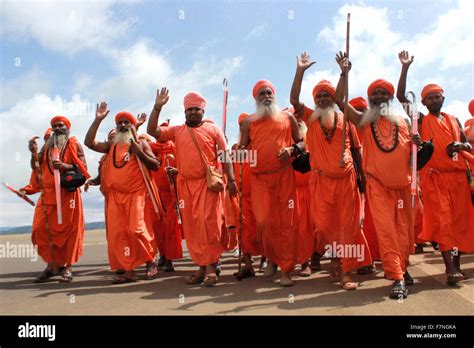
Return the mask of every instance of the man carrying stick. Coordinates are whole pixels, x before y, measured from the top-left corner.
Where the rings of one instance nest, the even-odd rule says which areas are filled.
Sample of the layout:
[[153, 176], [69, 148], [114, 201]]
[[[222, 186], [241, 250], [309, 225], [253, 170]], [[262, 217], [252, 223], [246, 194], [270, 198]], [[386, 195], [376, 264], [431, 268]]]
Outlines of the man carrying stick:
[[[82, 147], [75, 137], [70, 137], [71, 122], [65, 116], [56, 116], [51, 119], [51, 124], [53, 135], [45, 144], [36, 156], [37, 147], [34, 139], [30, 140], [29, 148], [32, 153], [31, 167], [39, 175], [38, 182], [41, 196], [35, 208], [34, 218], [32, 228], [32, 243], [37, 246], [39, 254], [48, 265], [46, 269], [36, 278], [34, 282], [44, 282], [55, 274], [58, 268], [62, 282], [69, 282], [73, 279], [71, 265], [77, 262], [83, 251], [84, 217], [82, 203], [81, 192], [79, 188], [73, 191], [69, 191], [61, 187], [59, 193], [62, 203], [61, 207], [57, 207], [53, 170], [58, 170], [62, 173], [76, 168], [88, 178], [87, 166]], [[59, 159], [53, 161], [52, 157], [54, 137], [59, 150]], [[58, 210], [62, 213], [62, 222], [60, 225], [57, 218]]]

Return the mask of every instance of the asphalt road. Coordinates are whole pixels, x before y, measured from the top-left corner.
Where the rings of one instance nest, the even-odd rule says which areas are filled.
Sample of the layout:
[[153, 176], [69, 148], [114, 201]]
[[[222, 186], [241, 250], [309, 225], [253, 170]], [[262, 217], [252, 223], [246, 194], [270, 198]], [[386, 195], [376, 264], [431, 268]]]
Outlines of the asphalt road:
[[[271, 280], [259, 276], [238, 282], [232, 274], [237, 269], [237, 260], [230, 252], [223, 255], [223, 270], [217, 287], [209, 288], [184, 284], [184, 277], [191, 274], [195, 267], [186, 252], [185, 258], [175, 263], [176, 272], [168, 273], [160, 272], [155, 280], [143, 280], [144, 268], [139, 268], [137, 274], [141, 279], [133, 284], [111, 285], [113, 274], [108, 267], [105, 231], [86, 231], [83, 256], [73, 268], [75, 280], [69, 284], [61, 284], [54, 279], [48, 283], [36, 284], [31, 281], [45, 267], [41, 259], [34, 261], [26, 257], [3, 257], [0, 262], [0, 313], [6, 315], [199, 315], [209, 314], [220, 315], [226, 314], [235, 315], [474, 315], [474, 254], [462, 256], [463, 268], [470, 277], [455, 287], [447, 287], [441, 255], [430, 247], [425, 248], [425, 253], [411, 256], [410, 272], [415, 279], [415, 283], [408, 298], [402, 301], [388, 299], [391, 282], [384, 279], [380, 263], [376, 274], [363, 276], [355, 275], [354, 280], [361, 282], [356, 291], [345, 291], [330, 280], [328, 273], [328, 261], [322, 261], [323, 270], [306, 278], [295, 277], [295, 286], [283, 289], [278, 283], [279, 273]], [[30, 235], [0, 236], [0, 244], [9, 245], [30, 244]]]

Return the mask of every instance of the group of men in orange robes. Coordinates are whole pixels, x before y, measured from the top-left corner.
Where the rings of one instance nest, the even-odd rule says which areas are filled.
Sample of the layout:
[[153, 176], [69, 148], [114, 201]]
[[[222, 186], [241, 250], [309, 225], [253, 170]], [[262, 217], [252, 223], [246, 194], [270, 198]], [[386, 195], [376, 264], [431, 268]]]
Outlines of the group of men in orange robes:
[[[335, 57], [342, 72], [337, 87], [322, 79], [313, 89], [314, 108], [304, 105], [299, 99], [304, 73], [314, 64], [306, 52], [297, 58], [297, 67], [291, 90], [292, 109], [282, 109], [278, 106], [275, 87], [269, 80], [259, 80], [252, 89], [257, 110], [239, 117], [240, 136], [235, 151], [246, 154], [237, 161], [221, 160], [231, 157], [223, 131], [211, 120], [203, 119], [207, 101], [199, 93], [191, 92], [184, 96], [185, 124], [173, 126], [159, 122], [160, 113], [169, 99], [169, 90], [164, 87], [158, 90], [146, 131], [157, 141], [144, 134], [137, 136], [137, 128], [145, 120], [123, 110], [115, 116], [116, 128], [110, 132], [107, 142], [94, 141], [99, 125], [109, 112], [105, 101], [98, 105], [95, 118], [85, 138], [85, 146], [105, 154], [100, 161], [99, 176], [85, 185], [100, 185], [104, 197], [109, 261], [111, 269], [117, 271], [114, 284], [136, 281], [135, 268], [146, 263], [147, 280], [157, 274], [156, 255], [160, 253], [160, 264], [166, 272], [174, 270], [172, 260], [182, 258], [181, 240], [185, 238], [190, 256], [199, 269], [185, 281], [192, 285], [215, 286], [218, 281], [218, 262], [225, 248], [224, 235], [226, 226], [242, 231], [240, 245], [244, 265], [236, 275], [240, 278], [255, 276], [251, 256], [264, 256], [269, 260], [263, 276], [271, 277], [281, 268], [280, 286], [294, 285], [291, 273], [297, 264], [301, 265], [300, 276], [309, 276], [313, 265], [318, 269], [321, 256], [330, 258], [330, 276], [346, 290], [354, 290], [359, 285], [351, 279], [351, 271], [374, 272], [373, 261], [381, 259], [385, 277], [393, 281], [390, 298], [406, 298], [413, 280], [407, 270], [414, 245], [427, 241], [438, 243], [445, 263], [448, 284], [455, 284], [465, 278], [460, 262], [461, 253], [474, 251], [474, 230], [469, 175], [472, 164], [471, 146], [456, 118], [441, 111], [445, 93], [439, 85], [429, 84], [421, 91], [421, 100], [429, 112], [428, 116], [420, 114], [418, 133], [412, 134], [410, 121], [395, 112], [392, 103], [396, 88], [383, 78], [373, 81], [367, 88], [368, 103], [362, 96], [346, 101], [345, 81], [352, 65], [342, 52]], [[45, 210], [38, 203], [33, 226], [33, 240], [48, 265], [36, 280], [43, 281], [59, 272], [63, 281], [72, 281], [71, 265], [81, 256], [84, 225], [80, 188], [72, 192], [61, 189], [63, 224], [57, 224], [53, 168], [64, 172], [76, 167], [88, 177], [82, 149], [74, 137], [69, 137], [70, 121], [59, 116], [51, 119], [52, 133], [60, 148], [60, 160], [51, 160], [52, 141], [48, 140], [39, 155]], [[412, 144], [421, 149], [430, 141], [434, 147], [432, 157], [419, 171], [421, 182], [412, 207]], [[402, 69], [397, 96], [401, 102], [409, 102], [404, 95], [408, 68], [413, 60], [405, 51], [400, 54]], [[295, 171], [292, 166], [293, 158], [303, 151], [309, 152], [311, 172], [304, 174]], [[24, 188], [24, 192], [38, 192], [32, 175], [31, 185]], [[236, 206], [240, 203], [242, 216], [239, 222]], [[251, 151], [256, 161], [251, 165], [248, 160]], [[237, 200], [238, 184], [241, 188], [240, 202]], [[224, 215], [226, 198], [229, 203], [228, 212]]]

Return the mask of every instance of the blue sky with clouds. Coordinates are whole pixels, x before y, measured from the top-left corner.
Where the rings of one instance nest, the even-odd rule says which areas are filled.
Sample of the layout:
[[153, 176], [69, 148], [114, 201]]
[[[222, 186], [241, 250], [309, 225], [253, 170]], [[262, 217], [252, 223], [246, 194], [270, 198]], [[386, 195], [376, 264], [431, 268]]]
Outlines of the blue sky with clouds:
[[[73, 122], [72, 133], [82, 141], [94, 115], [95, 102], [107, 100], [112, 114], [125, 109], [135, 113], [150, 112], [157, 87], [169, 86], [171, 97], [162, 114], [162, 118], [170, 118], [175, 125], [184, 121], [182, 98], [190, 90], [200, 91], [208, 100], [206, 114], [220, 124], [222, 109], [222, 79], [229, 79], [228, 136], [232, 143], [237, 139], [236, 117], [242, 112], [252, 112], [255, 107], [250, 90], [259, 78], [269, 78], [275, 85], [280, 106], [287, 106], [297, 55], [306, 50], [317, 63], [306, 73], [300, 98], [311, 106], [311, 88], [322, 78], [337, 82], [339, 71], [334, 59], [335, 53], [345, 47], [345, 16], [351, 11], [351, 58], [353, 65], [350, 81], [350, 96], [365, 95], [367, 86], [374, 79], [384, 77], [396, 84], [400, 68], [397, 53], [406, 48], [416, 57], [409, 74], [408, 88], [418, 94], [425, 83], [434, 82], [441, 84], [446, 90], [445, 110], [464, 120], [468, 117], [467, 104], [473, 98], [474, 32], [472, 19], [473, 1], [276, 1], [124, 1], [102, 0], [70, 2], [28, 1], [1, 1], [0, 6], [0, 106], [1, 137], [0, 144], [0, 178], [18, 187], [27, 183], [30, 174], [27, 141], [31, 136], [42, 134], [54, 114], [66, 114]], [[14, 226], [32, 223], [33, 210], [2, 188], [0, 192], [0, 226]], [[100, 192], [93, 190], [83, 195], [87, 221], [103, 221]], [[87, 150], [86, 154], [91, 174], [96, 175], [99, 155]], [[104, 123], [99, 133], [102, 139], [114, 124], [112, 115]]]

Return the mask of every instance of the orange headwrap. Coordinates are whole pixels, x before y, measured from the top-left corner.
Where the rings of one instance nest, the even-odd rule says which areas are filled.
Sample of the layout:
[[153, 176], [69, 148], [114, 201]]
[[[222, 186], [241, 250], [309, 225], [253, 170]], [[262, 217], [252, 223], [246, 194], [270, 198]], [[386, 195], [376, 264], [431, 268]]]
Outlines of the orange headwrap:
[[393, 84], [386, 80], [382, 79], [377, 79], [370, 84], [367, 91], [368, 96], [371, 96], [373, 91], [378, 88], [382, 88], [389, 92], [390, 96], [394, 96], [394, 88]]
[[197, 107], [205, 111], [206, 101], [203, 96], [196, 92], [191, 92], [187, 94], [186, 94], [184, 98], [184, 106], [185, 110], [189, 109], [190, 108]]
[[125, 111], [120, 111], [122, 112], [117, 113], [115, 117], [115, 122], [117, 125], [120, 119], [125, 119], [127, 120], [136, 127], [137, 123], [137, 119], [129, 112]]
[[45, 132], [43, 136], [43, 140], [45, 138], [49, 138], [51, 136], [52, 132], [52, 128], [48, 128]]
[[267, 80], [260, 80], [254, 85], [253, 90], [253, 92], [252, 93], [254, 98], [256, 98], [258, 93], [262, 88], [266, 88], [267, 87], [271, 89], [273, 94], [277, 93], [276, 92], [274, 85], [269, 81]]
[[69, 130], [71, 127], [71, 122], [64, 116], [56, 116], [52, 118], [50, 123], [52, 127], [56, 122], [63, 122]]
[[160, 123], [160, 127], [168, 127], [169, 126], [168, 122], [164, 121], [166, 122], [163, 122], [161, 125]]
[[316, 99], [316, 95], [321, 91], [325, 91], [330, 94], [334, 99], [335, 95], [335, 88], [330, 81], [322, 79], [318, 84], [314, 86], [312, 93], [313, 97], [313, 99]]
[[468, 108], [471, 115], [472, 116], [474, 117], [474, 99], [470, 101]]
[[436, 84], [428, 84], [422, 89], [421, 96], [422, 100], [424, 100], [427, 95], [433, 93], [438, 93], [442, 95], [443, 95], [444, 91], [441, 86], [440, 86]]
[[349, 102], [349, 104], [353, 106], [356, 110], [361, 111], [367, 109], [368, 107], [367, 101], [362, 97], [358, 97], [351, 99]]
[[244, 120], [248, 117], [249, 117], [249, 114], [245, 113], [241, 113], [239, 116], [238, 121], [239, 126], [241, 126]]

